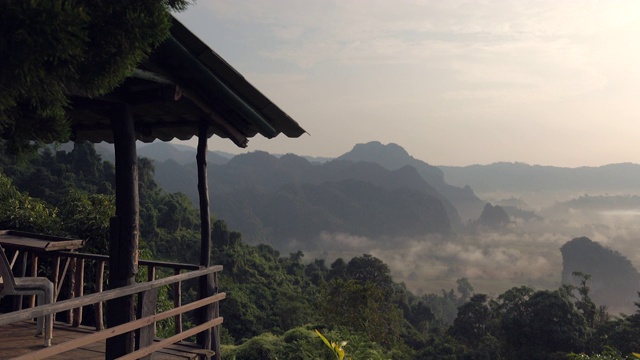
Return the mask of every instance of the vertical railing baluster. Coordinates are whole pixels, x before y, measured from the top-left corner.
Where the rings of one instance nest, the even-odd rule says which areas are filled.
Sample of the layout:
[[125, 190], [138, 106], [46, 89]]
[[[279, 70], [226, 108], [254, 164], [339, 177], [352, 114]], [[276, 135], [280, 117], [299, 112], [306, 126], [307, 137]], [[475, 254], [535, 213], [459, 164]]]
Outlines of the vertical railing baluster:
[[[76, 266], [78, 259], [74, 257], [70, 258], [70, 262], [69, 266], [70, 270], [69, 275], [69, 299], [72, 299], [76, 297], [76, 279], [77, 281], [76, 272]], [[67, 323], [72, 326], [74, 319], [74, 315], [75, 313], [72, 308], [68, 312]]]
[[[75, 275], [76, 279], [74, 292], [76, 297], [83, 297], [84, 279], [84, 271], [85, 259], [78, 259], [76, 262]], [[73, 310], [73, 320], [72, 327], [79, 327], [82, 321], [83, 311], [83, 307], [79, 306]]]
[[[155, 280], [156, 276], [156, 267], [153, 265], [148, 265], [148, 269], [147, 280], [150, 282]], [[153, 335], [155, 336], [157, 332], [157, 325], [154, 321]], [[159, 292], [161, 290], [158, 290], [158, 294]]]
[[60, 256], [55, 256], [53, 260], [53, 273], [54, 295], [54, 302], [56, 298], [57, 299], [59, 290], [57, 285], [61, 282], [60, 277]]
[[[103, 291], [105, 262], [105, 260], [97, 260], [96, 263], [97, 270], [96, 271], [96, 285], [97, 287], [95, 291], [99, 293]], [[104, 310], [103, 306], [104, 306], [103, 302], [99, 302], [94, 305], [95, 312], [96, 326], [96, 330], [99, 331], [104, 329]]]
[[[173, 286], [174, 298], [174, 308], [181, 307], [181, 297], [182, 293], [181, 286], [181, 281], [177, 281]], [[181, 333], [183, 329], [182, 322], [182, 314], [174, 315], [174, 325], [176, 334]], [[180, 268], [174, 268], [174, 275], [180, 274]]]
[[[38, 275], [38, 261], [39, 259], [37, 253], [33, 252], [31, 255], [31, 267], [30, 271], [32, 277], [37, 277]], [[36, 295], [30, 295], [29, 302], [29, 308], [31, 308], [35, 307], [36, 303]]]

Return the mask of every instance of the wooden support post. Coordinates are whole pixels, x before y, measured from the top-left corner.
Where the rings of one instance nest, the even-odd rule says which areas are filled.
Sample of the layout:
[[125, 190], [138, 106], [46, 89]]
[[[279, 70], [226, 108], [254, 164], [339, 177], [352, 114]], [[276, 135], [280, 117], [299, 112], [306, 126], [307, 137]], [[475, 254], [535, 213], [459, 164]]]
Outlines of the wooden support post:
[[[112, 289], [134, 284], [138, 265], [139, 198], [138, 189], [138, 176], [136, 146], [136, 135], [132, 115], [127, 105], [123, 104], [117, 107], [111, 117], [111, 123], [114, 141], [116, 186], [116, 213], [117, 221], [112, 222], [110, 249], [109, 280], [109, 285]], [[107, 324], [109, 328], [134, 320], [134, 296], [128, 296], [109, 301], [107, 307]], [[125, 334], [108, 339], [106, 346], [106, 359], [114, 359], [134, 351], [133, 331]]]
[[[201, 121], [199, 128], [199, 134], [197, 152], [196, 158], [197, 162], [198, 182], [199, 204], [201, 228], [201, 240], [200, 265], [206, 267], [210, 267], [211, 247], [210, 202], [208, 189], [207, 168], [207, 143], [208, 121]], [[212, 285], [213, 278], [209, 276], [202, 276], [199, 280], [199, 299], [203, 299], [214, 294], [215, 290]], [[198, 334], [197, 339], [198, 343], [203, 349], [212, 350], [213, 331], [209, 329]], [[209, 305], [198, 310], [198, 324], [206, 323], [213, 318], [214, 309], [214, 305]], [[213, 349], [218, 353], [220, 349]]]
[[200, 265], [206, 267], [210, 267], [211, 245], [210, 202], [209, 198], [207, 172], [207, 136], [208, 126], [207, 122], [203, 121], [200, 123], [198, 144], [196, 157], [197, 163], [198, 181], [199, 204], [201, 228], [201, 238]]

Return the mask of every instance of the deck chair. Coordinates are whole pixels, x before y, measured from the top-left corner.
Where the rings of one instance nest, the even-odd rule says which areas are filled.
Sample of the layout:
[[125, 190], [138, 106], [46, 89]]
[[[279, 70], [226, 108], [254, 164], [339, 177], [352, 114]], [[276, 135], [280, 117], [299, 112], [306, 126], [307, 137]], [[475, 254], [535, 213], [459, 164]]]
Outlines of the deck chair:
[[[53, 302], [53, 283], [45, 277], [14, 277], [4, 249], [0, 245], [0, 298], [7, 295], [37, 295], [37, 305], [49, 304]], [[53, 327], [53, 313], [42, 317], [38, 317], [37, 322], [37, 335], [44, 333], [44, 344], [46, 347], [51, 346], [52, 333]]]

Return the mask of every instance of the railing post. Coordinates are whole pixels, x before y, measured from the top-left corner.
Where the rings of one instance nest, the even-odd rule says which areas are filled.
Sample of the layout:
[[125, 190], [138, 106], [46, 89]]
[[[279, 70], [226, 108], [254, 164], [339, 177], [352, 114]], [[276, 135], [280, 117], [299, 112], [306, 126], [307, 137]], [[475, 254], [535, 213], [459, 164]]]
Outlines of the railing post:
[[[181, 306], [181, 297], [182, 293], [181, 286], [181, 280], [173, 284], [174, 308], [177, 308]], [[174, 326], [176, 334], [181, 333], [183, 329], [182, 322], [182, 315], [181, 313], [174, 316]], [[174, 268], [174, 275], [180, 274], [180, 268]]]
[[[212, 344], [214, 355], [215, 360], [222, 360], [220, 348], [220, 329], [221, 325], [216, 325], [213, 329], [212, 334], [211, 332], [212, 338]], [[212, 274], [213, 280], [213, 284], [214, 294], [218, 294], [219, 290], [218, 285], [218, 273], [216, 272]], [[219, 313], [219, 302], [216, 301], [213, 305], [213, 318], [218, 318], [220, 314]]]
[[[158, 289], [156, 288], [140, 293], [138, 297], [137, 318], [139, 319], [156, 314], [156, 310], [158, 293]], [[136, 349], [139, 350], [144, 348], [154, 343], [156, 323], [154, 323], [136, 330]], [[150, 282], [155, 280], [155, 266], [151, 265], [147, 265], [147, 281]], [[151, 355], [147, 355], [141, 359], [151, 359]]]
[[57, 300], [59, 288], [58, 290], [58, 285], [61, 280], [60, 279], [60, 263], [61, 265], [60, 256], [56, 255], [53, 260], [53, 273], [54, 295], [54, 302], [56, 298]]
[[[104, 278], [105, 260], [96, 260], [96, 283], [97, 287], [96, 292], [99, 293], [103, 291]], [[99, 302], [96, 304], [94, 304], [95, 314], [96, 330], [99, 331], [104, 329], [104, 319], [103, 302]]]
[[[27, 251], [23, 251], [21, 259], [19, 272], [19, 276], [21, 277], [25, 277], [26, 275], [27, 264], [28, 258], [28, 253]], [[22, 310], [23, 306], [23, 295], [19, 295], [19, 296], [14, 297], [14, 309], [17, 310]], [[16, 250], [17, 252], [20, 250]]]
[[64, 278], [65, 278], [72, 259], [69, 255], [66, 259], [64, 267], [61, 275], [60, 278], [61, 279], [56, 289], [55, 290], [55, 294], [54, 301], [57, 301], [59, 295], [61, 291], [62, 287], [64, 283]]
[[[139, 319], [156, 314], [158, 288], [154, 288], [143, 292], [138, 295], [138, 305], [137, 318]], [[147, 326], [141, 328], [136, 331], [136, 349], [142, 349], [152, 345], [154, 341], [155, 322]], [[151, 355], [147, 355], [141, 359], [151, 359]]]
[[[79, 297], [83, 296], [84, 282], [84, 271], [85, 259], [78, 259], [76, 262], [75, 275], [76, 279], [74, 292], [75, 296]], [[83, 307], [79, 306], [73, 310], [73, 320], [72, 327], [79, 327], [82, 321]]]
[[[37, 253], [33, 252], [31, 255], [31, 267], [30, 271], [32, 277], [37, 277], [38, 275], [38, 261], [39, 259]], [[29, 308], [31, 308], [35, 307], [36, 303], [36, 297], [35, 295], [31, 295], [29, 299]]]
[[[77, 279], [76, 274], [77, 268], [76, 264], [79, 259], [75, 258], [71, 258], [70, 261], [69, 284], [69, 298], [72, 299], [76, 297], [76, 289], [77, 291], [76, 282]], [[71, 326], [74, 322], [74, 316], [75, 314], [73, 309], [69, 309], [67, 319], [67, 323]]]
[[[147, 279], [148, 282], [154, 281], [156, 278], [156, 267], [153, 265], [148, 265], [147, 268], [148, 268]], [[157, 323], [153, 323], [153, 336], [155, 337], [157, 330]], [[157, 302], [157, 298], [159, 290], [156, 293], [156, 304]]]

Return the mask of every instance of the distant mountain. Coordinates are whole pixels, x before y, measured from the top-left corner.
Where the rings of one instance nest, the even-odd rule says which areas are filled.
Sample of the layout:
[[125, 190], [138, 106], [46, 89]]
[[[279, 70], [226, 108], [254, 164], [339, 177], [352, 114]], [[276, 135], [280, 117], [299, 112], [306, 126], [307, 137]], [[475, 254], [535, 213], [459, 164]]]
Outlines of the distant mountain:
[[509, 216], [505, 210], [499, 205], [494, 205], [487, 203], [484, 208], [482, 213], [478, 221], [478, 225], [479, 225], [491, 228], [500, 228], [505, 226], [509, 224], [510, 220]]
[[405, 149], [398, 145], [392, 143], [385, 145], [376, 141], [363, 144], [356, 144], [353, 149], [337, 158], [341, 160], [361, 161], [377, 163], [389, 170], [395, 170], [408, 165], [414, 167], [417, 171], [425, 180], [430, 185], [457, 209], [458, 214], [463, 221], [478, 219], [486, 202], [477, 197], [470, 187], [459, 187], [453, 186], [445, 182], [444, 175], [442, 170], [423, 161], [414, 158], [407, 153]]
[[[315, 238], [319, 231], [344, 232], [354, 235], [368, 236], [413, 235], [450, 231], [451, 222], [439, 195], [418, 173], [415, 168], [408, 166], [392, 171], [374, 163], [337, 160], [324, 163], [311, 162], [304, 158], [291, 154], [279, 157], [263, 152], [255, 152], [234, 156], [228, 163], [208, 166], [209, 186], [211, 197], [211, 208], [216, 215], [229, 223], [230, 227], [241, 232], [252, 241], [267, 241], [271, 243], [283, 243], [286, 239]], [[197, 179], [195, 167], [169, 160], [156, 164], [156, 180], [160, 186], [171, 192], [183, 192], [197, 203], [196, 183]]]
[[180, 150], [175, 146], [162, 142], [153, 142], [155, 143], [145, 144], [137, 148], [137, 153], [139, 157], [145, 157], [157, 161], [165, 161], [170, 159], [182, 164], [190, 163], [195, 161], [195, 149], [192, 148], [193, 151], [185, 150]]
[[192, 200], [193, 204], [197, 206], [198, 202], [198, 193], [197, 182], [198, 176], [195, 164], [180, 164], [173, 159], [161, 162], [157, 162], [154, 164], [155, 168], [155, 180], [160, 187], [171, 193], [180, 192], [186, 195]]
[[[185, 145], [162, 142], [157, 142], [141, 145], [137, 148], [138, 156], [141, 157], [145, 157], [153, 160], [157, 162], [172, 160], [180, 164], [188, 164], [196, 162], [196, 149]], [[224, 164], [230, 159], [212, 151], [207, 151], [207, 160], [208, 164]]]
[[225, 219], [231, 228], [237, 229], [252, 242], [265, 242], [281, 250], [305, 249], [324, 250], [317, 240], [322, 233], [367, 237], [375, 241], [383, 241], [388, 238], [408, 237], [436, 233], [447, 233], [450, 229], [450, 224], [441, 202], [416, 190], [405, 188], [391, 190], [376, 186], [368, 182], [351, 179], [334, 182], [324, 182], [319, 184], [301, 183], [289, 183], [272, 192], [261, 191], [255, 188], [238, 188], [229, 192], [215, 194], [214, 213]]
[[561, 249], [563, 260], [562, 283], [579, 286], [578, 279], [571, 274], [578, 272], [591, 276], [587, 284], [591, 288], [590, 296], [597, 305], [603, 305], [608, 307], [611, 313], [623, 312], [630, 314], [635, 308], [634, 303], [638, 298], [637, 293], [640, 283], [640, 275], [629, 260], [619, 253], [604, 247], [586, 237], [575, 238], [563, 245]]
[[539, 211], [539, 214], [545, 218], [556, 219], [563, 219], [576, 218], [578, 214], [585, 215], [591, 214], [598, 215], [637, 215], [640, 210], [640, 196], [636, 195], [597, 195], [593, 196], [584, 195], [569, 200], [556, 203]]
[[[112, 163], [115, 163], [115, 154], [114, 150], [113, 145], [105, 142], [101, 142], [101, 143], [94, 144], [94, 147], [96, 151], [101, 157], [103, 160], [108, 161]], [[73, 146], [72, 143], [68, 143], [70, 144], [72, 150]]]
[[[180, 164], [188, 164], [196, 162], [196, 149], [186, 145], [156, 141], [158, 142], [148, 143], [137, 142], [137, 153], [139, 157], [145, 157], [158, 162], [172, 160]], [[115, 157], [113, 144], [103, 142], [94, 145], [97, 153], [105, 160], [113, 162]], [[208, 151], [207, 156], [207, 160], [209, 164], [224, 164], [235, 155], [217, 151]], [[65, 151], [69, 151], [73, 146], [69, 145], [69, 150]]]
[[523, 192], [558, 191], [563, 190], [590, 192], [594, 191], [605, 192], [620, 192], [637, 191], [640, 186], [640, 165], [629, 163], [612, 164], [598, 167], [589, 167], [567, 168], [519, 163], [500, 162], [488, 165], [474, 165], [462, 167], [446, 166], [438, 166], [443, 172], [448, 183], [458, 186], [469, 186], [479, 193], [487, 193], [499, 191], [506, 192], [514, 191]]

